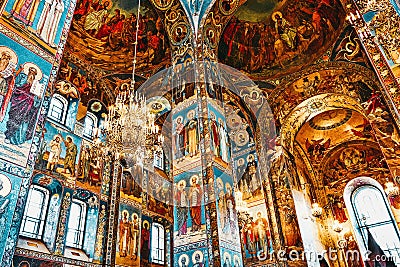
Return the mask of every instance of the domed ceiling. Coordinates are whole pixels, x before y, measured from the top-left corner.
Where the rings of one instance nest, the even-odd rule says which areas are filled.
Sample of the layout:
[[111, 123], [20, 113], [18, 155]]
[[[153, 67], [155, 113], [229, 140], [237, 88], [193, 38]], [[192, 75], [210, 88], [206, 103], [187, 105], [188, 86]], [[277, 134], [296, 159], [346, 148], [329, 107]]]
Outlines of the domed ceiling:
[[[138, 1], [114, 0], [101, 1], [78, 0], [76, 6], [58, 77], [59, 80], [65, 80], [73, 84], [80, 93], [82, 99], [96, 98], [102, 101], [107, 105], [113, 102], [118, 91], [129, 88], [132, 75], [133, 63], [135, 52], [137, 56], [135, 79], [137, 87], [149, 77], [170, 63], [170, 45], [160, 18], [149, 0], [141, 1], [140, 17], [137, 21]], [[138, 41], [137, 47], [133, 46], [137, 35]], [[138, 22], [138, 32], [135, 31]]]
[[345, 13], [339, 0], [306, 0], [302, 1], [276, 0], [250, 0], [240, 7], [224, 30], [219, 44], [218, 55], [219, 60], [224, 63], [248, 73], [252, 79], [270, 79], [280, 77], [298, 70], [312, 63], [324, 54], [334, 42], [340, 33], [345, 17]]
[[[375, 141], [372, 132], [372, 128], [364, 116], [357, 112], [349, 109], [335, 109], [333, 110], [326, 111], [314, 117], [307, 122], [303, 126], [297, 134], [296, 140], [309, 155], [311, 160], [322, 159], [317, 157], [317, 154], [323, 156], [324, 152], [333, 147], [345, 142], [356, 139], [361, 140], [366, 140]], [[324, 151], [312, 151], [317, 149]]]

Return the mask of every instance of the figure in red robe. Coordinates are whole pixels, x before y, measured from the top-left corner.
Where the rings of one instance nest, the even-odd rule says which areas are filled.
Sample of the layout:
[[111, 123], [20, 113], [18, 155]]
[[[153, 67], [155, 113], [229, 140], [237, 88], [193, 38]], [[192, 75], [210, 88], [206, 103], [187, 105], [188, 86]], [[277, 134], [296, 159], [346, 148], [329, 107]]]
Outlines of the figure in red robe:
[[192, 219], [192, 227], [191, 231], [194, 232], [199, 231], [201, 228], [201, 208], [202, 190], [199, 184], [198, 183], [198, 177], [199, 176], [195, 175], [191, 177], [191, 187], [189, 191], [190, 210], [190, 214]]

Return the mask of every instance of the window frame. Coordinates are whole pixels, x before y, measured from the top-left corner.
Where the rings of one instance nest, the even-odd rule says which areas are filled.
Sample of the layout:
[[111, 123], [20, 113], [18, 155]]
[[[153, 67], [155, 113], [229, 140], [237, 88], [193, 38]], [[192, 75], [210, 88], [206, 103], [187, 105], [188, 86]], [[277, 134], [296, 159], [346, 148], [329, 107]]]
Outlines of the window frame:
[[[66, 117], [68, 109], [68, 101], [65, 97], [57, 93], [53, 95], [53, 96], [50, 103], [50, 107], [48, 112], [47, 117], [54, 121], [64, 125], [66, 120]], [[53, 111], [53, 108], [57, 106], [54, 103], [54, 101], [58, 101], [62, 106], [62, 108], [60, 114], [60, 118], [58, 118], [52, 115]]]
[[[368, 248], [368, 231], [374, 233], [370, 230], [376, 227], [387, 226], [391, 226], [397, 235], [397, 242], [400, 242], [400, 233], [397, 224], [396, 220], [395, 220], [387, 198], [387, 196], [380, 184], [376, 181], [371, 178], [367, 177], [362, 177], [357, 179], [350, 181], [346, 187], [344, 195], [346, 204], [352, 208], [349, 208], [350, 221], [355, 231], [355, 237], [358, 244], [363, 258]], [[376, 191], [377, 196], [381, 197], [382, 202], [385, 206], [388, 220], [384, 220], [376, 222], [370, 223], [363, 223], [362, 214], [357, 208], [357, 196], [361, 191], [366, 189], [372, 189]], [[385, 248], [376, 240], [375, 240], [387, 256], [393, 255], [393, 250], [389, 246]], [[395, 250], [394, 259], [399, 259], [400, 253]], [[364, 182], [357, 185], [357, 181], [361, 181], [360, 180]]]
[[151, 232], [151, 262], [154, 263], [164, 265], [165, 263], [165, 230], [164, 226], [158, 223], [154, 222], [152, 223]]
[[[153, 166], [159, 169], [164, 171], [164, 151], [162, 149], [157, 151], [154, 151], [154, 153]], [[160, 164], [156, 164], [159, 162], [160, 162]]]
[[[87, 112], [84, 123], [83, 136], [88, 138], [93, 139], [94, 137], [94, 132], [95, 128], [97, 128], [98, 119], [93, 113], [89, 112]], [[89, 130], [88, 120], [89, 120], [93, 123], [91, 128]]]
[[[49, 190], [47, 188], [32, 184], [29, 189], [27, 200], [25, 207], [20, 229], [18, 234], [25, 237], [32, 238], [42, 240], [45, 228], [45, 224], [47, 220], [47, 215], [49, 206], [50, 194]], [[43, 195], [39, 208], [40, 211], [39, 218], [29, 217], [31, 219], [36, 219], [37, 221], [33, 221], [35, 224], [35, 228], [37, 228], [36, 232], [31, 232], [25, 231], [26, 224], [27, 220], [27, 212], [33, 210], [33, 207], [31, 205], [32, 201], [31, 200], [33, 191], [37, 191]]]
[[[79, 249], [83, 249], [85, 233], [86, 231], [87, 207], [86, 203], [78, 199], [73, 198], [71, 202], [70, 210], [69, 214], [65, 243], [66, 241], [66, 246], [73, 248]], [[78, 229], [71, 228], [71, 218], [73, 218], [71, 215], [71, 211], [73, 207], [74, 204], [80, 207], [80, 214], [78, 224]], [[73, 242], [69, 242], [69, 234], [74, 234], [74, 238]], [[74, 233], [69, 232], [74, 230]], [[79, 233], [77, 237], [76, 233]], [[78, 236], [78, 240], [77, 239]]]

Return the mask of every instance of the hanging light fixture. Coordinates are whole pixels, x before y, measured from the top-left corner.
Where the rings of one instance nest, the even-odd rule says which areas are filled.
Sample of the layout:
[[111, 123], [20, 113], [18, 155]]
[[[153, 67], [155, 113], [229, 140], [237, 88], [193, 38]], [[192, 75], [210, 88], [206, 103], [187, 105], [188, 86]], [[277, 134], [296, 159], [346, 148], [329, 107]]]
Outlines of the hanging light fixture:
[[313, 202], [311, 212], [312, 210], [312, 215], [315, 217], [320, 217], [322, 214], [323, 210], [315, 200], [314, 198]]
[[140, 9], [141, 1], [139, 0], [137, 13], [136, 28], [134, 47], [134, 53], [131, 84], [129, 89], [125, 91], [119, 91], [114, 104], [108, 107], [108, 113], [104, 125], [104, 129], [106, 136], [106, 151], [113, 153], [117, 158], [122, 153], [138, 160], [142, 161], [143, 159], [152, 158], [155, 150], [160, 150], [164, 139], [160, 134], [160, 129], [155, 123], [155, 115], [151, 114], [147, 108], [146, 98], [135, 90], [135, 76], [137, 57], [138, 36], [140, 16]]
[[332, 227], [332, 228], [335, 232], [339, 233], [343, 230], [343, 226], [338, 220], [334, 220]]
[[235, 198], [236, 208], [238, 212], [248, 212], [248, 209], [247, 204], [243, 199], [243, 195], [241, 191], [237, 190], [235, 190]]
[[398, 186], [394, 185], [394, 183], [389, 181], [387, 177], [387, 182], [385, 184], [386, 189], [385, 190], [386, 194], [390, 197], [394, 197], [399, 195], [400, 193]]

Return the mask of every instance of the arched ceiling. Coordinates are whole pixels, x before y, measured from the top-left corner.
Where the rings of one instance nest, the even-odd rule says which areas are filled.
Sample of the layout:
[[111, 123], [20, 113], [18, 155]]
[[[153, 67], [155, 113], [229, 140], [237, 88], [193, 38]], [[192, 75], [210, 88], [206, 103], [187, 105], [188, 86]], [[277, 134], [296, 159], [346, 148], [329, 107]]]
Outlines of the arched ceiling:
[[326, 151], [331, 148], [345, 142], [352, 140], [367, 140], [374, 141], [373, 135], [371, 132], [372, 129], [366, 118], [361, 114], [355, 111], [348, 109], [335, 109], [326, 111], [312, 118], [303, 125], [297, 134], [296, 140], [307, 154], [312, 154], [312, 160], [318, 160], [317, 154], [323, 151], [315, 151], [318, 153], [313, 153], [312, 151], [317, 148]]
[[[343, 29], [345, 13], [339, 0], [305, 0], [301, 1], [277, 0], [249, 0], [243, 4], [239, 0], [238, 5], [242, 4], [225, 28], [220, 38], [218, 50], [219, 61], [236, 68], [261, 83], [293, 73], [314, 63], [332, 47]], [[74, 84], [86, 99], [93, 97], [101, 100], [107, 105], [115, 100], [116, 93], [130, 83], [133, 61], [137, 5], [137, 1], [131, 2], [125, 0], [101, 1], [78, 0], [66, 45], [58, 79], [68, 81]], [[170, 41], [168, 34], [173, 26], [165, 24], [172, 15], [163, 14], [161, 8], [155, 9], [153, 0], [143, 0], [141, 10], [141, 19], [139, 23], [136, 72], [137, 87], [158, 71], [171, 65], [171, 57], [172, 45], [176, 40]], [[173, 1], [173, 11], [185, 8], [177, 1]], [[216, 1], [214, 5], [223, 5], [223, 1]], [[265, 90], [272, 90], [275, 85], [270, 88], [268, 83]], [[189, 30], [188, 25], [181, 29]], [[171, 35], [173, 39], [180, 36]], [[173, 25], [181, 25], [175, 21]]]
[[218, 54], [219, 61], [241, 70], [248, 74], [251, 78], [259, 80], [281, 77], [301, 69], [317, 60], [332, 46], [342, 30], [345, 17], [345, 13], [339, 0], [315, 0], [293, 1], [285, 0], [281, 1], [275, 0], [250, 0], [241, 6], [225, 28], [219, 43]]

